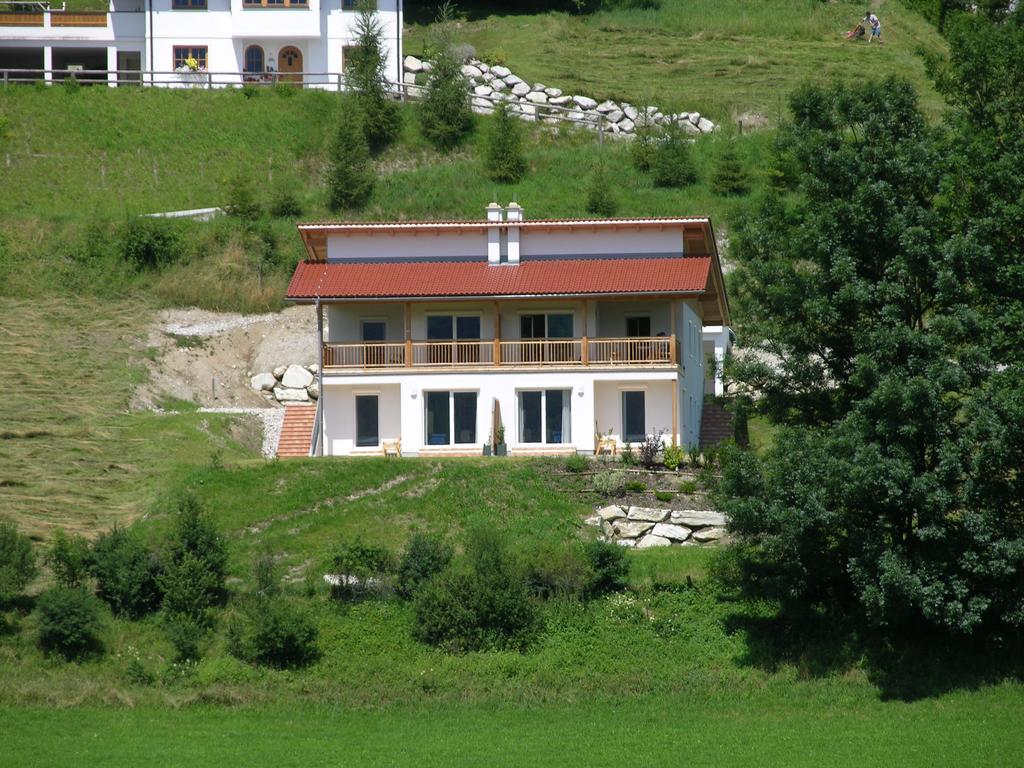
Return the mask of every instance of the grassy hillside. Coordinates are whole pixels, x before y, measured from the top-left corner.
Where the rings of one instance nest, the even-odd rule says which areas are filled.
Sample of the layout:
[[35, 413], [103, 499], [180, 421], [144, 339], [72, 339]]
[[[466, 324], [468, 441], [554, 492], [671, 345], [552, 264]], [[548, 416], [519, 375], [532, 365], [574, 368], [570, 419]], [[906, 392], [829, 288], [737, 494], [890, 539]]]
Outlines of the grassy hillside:
[[[908, 78], [920, 90], [926, 110], [937, 115], [942, 103], [926, 76], [921, 53], [943, 52], [945, 44], [934, 27], [897, 0], [879, 0], [869, 3], [884, 23], [885, 47], [847, 41], [843, 36], [864, 15], [865, 1], [824, 3], [819, 0], [661, 0], [660, 9], [604, 11], [580, 16], [562, 13], [530, 14], [505, 13], [497, 3], [468, 3], [469, 17], [455, 32], [456, 41], [470, 43], [485, 60], [501, 61], [526, 80], [559, 87], [567, 92], [626, 100], [636, 104], [653, 103], [672, 110], [700, 111], [719, 121], [751, 110], [776, 121], [785, 109], [785, 97], [798, 83], [808, 80], [823, 82], [836, 78], [871, 78], [895, 74]], [[406, 52], [420, 52], [429, 37], [429, 26], [418, 25], [406, 35]]]

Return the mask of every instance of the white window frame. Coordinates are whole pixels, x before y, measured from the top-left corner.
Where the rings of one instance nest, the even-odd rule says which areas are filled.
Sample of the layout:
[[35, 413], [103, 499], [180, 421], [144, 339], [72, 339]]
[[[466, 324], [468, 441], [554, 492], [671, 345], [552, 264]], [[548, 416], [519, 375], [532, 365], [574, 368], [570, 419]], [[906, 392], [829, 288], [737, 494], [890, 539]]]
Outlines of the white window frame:
[[[457, 446], [478, 445], [483, 443], [478, 439], [470, 443], [461, 443], [455, 441], [456, 433], [454, 423], [455, 412], [454, 401], [454, 394], [475, 394], [477, 399], [476, 422], [474, 426], [475, 437], [479, 438], [480, 430], [479, 418], [480, 410], [480, 390], [476, 389], [454, 388], [456, 389], [427, 389], [422, 391], [423, 413], [423, 433], [424, 437], [423, 444], [425, 448], [453, 447]], [[447, 392], [449, 403], [449, 438], [450, 442], [439, 445], [429, 443], [427, 404], [427, 394]]]
[[[573, 445], [572, 438], [572, 395], [575, 388], [553, 387], [529, 387], [516, 389], [516, 444], [533, 446], [542, 445], [558, 446]], [[557, 443], [550, 443], [546, 441], [547, 431], [547, 410], [546, 403], [548, 391], [561, 391], [565, 398], [564, 402], [568, 404], [568, 425], [563, 423], [563, 438], [568, 426], [570, 440]], [[530, 392], [541, 392], [541, 426], [540, 433], [542, 438], [541, 442], [525, 442], [520, 439], [522, 433], [521, 412], [521, 394]]]

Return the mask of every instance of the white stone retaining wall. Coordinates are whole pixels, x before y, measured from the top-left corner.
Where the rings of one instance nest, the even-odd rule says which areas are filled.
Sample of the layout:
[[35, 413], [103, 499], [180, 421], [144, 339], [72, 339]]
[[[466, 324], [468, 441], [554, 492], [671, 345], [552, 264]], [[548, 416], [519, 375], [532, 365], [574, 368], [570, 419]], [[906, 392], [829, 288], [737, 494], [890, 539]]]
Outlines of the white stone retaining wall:
[[610, 505], [600, 509], [584, 522], [602, 529], [602, 539], [627, 547], [644, 548], [679, 545], [700, 545], [717, 543], [726, 537], [726, 518], [721, 513], [709, 510], [677, 510], [631, 506]]

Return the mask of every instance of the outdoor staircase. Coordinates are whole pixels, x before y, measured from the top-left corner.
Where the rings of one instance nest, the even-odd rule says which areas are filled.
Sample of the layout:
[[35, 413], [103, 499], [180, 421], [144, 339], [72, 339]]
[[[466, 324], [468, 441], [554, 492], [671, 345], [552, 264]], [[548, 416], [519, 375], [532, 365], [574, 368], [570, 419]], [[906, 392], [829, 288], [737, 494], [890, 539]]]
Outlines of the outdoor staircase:
[[705, 400], [703, 407], [700, 440], [701, 449], [708, 447], [716, 446], [722, 442], [730, 439], [734, 436], [732, 416], [721, 404]]
[[296, 405], [286, 407], [280, 436], [277, 449], [277, 456], [282, 458], [293, 457], [305, 457], [309, 455], [310, 448], [317, 408], [317, 405], [300, 406]]

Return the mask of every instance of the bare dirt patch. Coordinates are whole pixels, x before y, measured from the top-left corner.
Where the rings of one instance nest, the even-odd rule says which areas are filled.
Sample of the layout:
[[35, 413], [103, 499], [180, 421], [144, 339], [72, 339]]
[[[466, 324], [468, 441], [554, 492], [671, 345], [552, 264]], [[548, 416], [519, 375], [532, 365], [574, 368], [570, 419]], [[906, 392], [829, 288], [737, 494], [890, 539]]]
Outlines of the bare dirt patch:
[[172, 309], [159, 312], [144, 341], [148, 351], [149, 382], [138, 388], [132, 399], [132, 407], [140, 409], [155, 408], [171, 398], [192, 402], [205, 407], [264, 407], [277, 405], [271, 396], [252, 390], [249, 379], [254, 374], [292, 363], [307, 365], [317, 362], [315, 313], [311, 307], [289, 307], [278, 313], [251, 315], [220, 313], [197, 309]]

